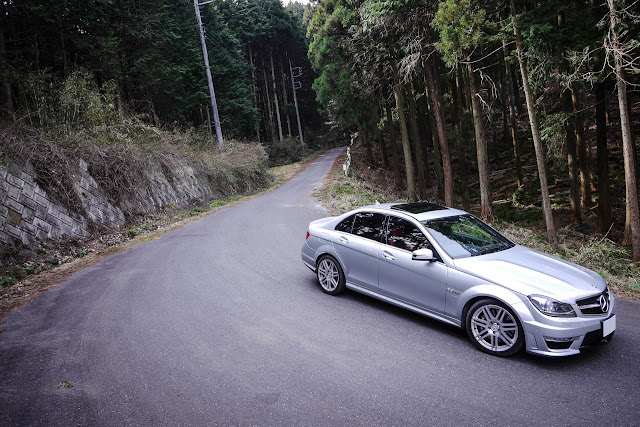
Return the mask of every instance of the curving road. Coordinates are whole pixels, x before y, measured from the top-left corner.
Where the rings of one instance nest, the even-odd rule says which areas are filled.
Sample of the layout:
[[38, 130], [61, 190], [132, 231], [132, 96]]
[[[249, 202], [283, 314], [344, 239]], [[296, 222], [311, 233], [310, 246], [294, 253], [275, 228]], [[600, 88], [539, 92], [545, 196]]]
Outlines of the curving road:
[[[327, 214], [310, 196], [339, 153], [339, 149], [329, 152], [286, 185], [262, 197], [217, 212], [157, 240], [143, 243], [79, 272], [59, 288], [45, 293], [7, 317], [0, 340], [0, 425], [182, 425], [186, 426], [261, 425], [637, 425], [640, 415], [640, 303], [618, 301], [618, 330], [611, 344], [562, 360], [535, 357], [524, 354], [509, 359], [493, 358], [474, 349], [460, 330], [351, 292], [335, 298], [322, 294], [313, 274], [302, 263], [299, 255], [308, 222]], [[73, 388], [58, 386], [67, 380]]]

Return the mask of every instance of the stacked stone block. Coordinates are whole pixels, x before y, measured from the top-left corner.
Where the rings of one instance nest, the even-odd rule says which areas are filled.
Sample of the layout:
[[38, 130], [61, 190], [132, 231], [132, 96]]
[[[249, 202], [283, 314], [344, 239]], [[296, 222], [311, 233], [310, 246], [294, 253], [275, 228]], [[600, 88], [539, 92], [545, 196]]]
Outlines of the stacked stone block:
[[75, 189], [78, 194], [89, 221], [100, 226], [110, 228], [117, 228], [125, 222], [125, 217], [123, 211], [110, 203], [106, 194], [98, 185], [95, 180], [88, 171], [88, 167], [85, 161], [80, 158], [78, 168], [73, 175]]
[[86, 163], [80, 160], [77, 171], [73, 171], [74, 186], [82, 201], [86, 216], [71, 212], [56, 200], [48, 195], [36, 182], [36, 172], [29, 162], [12, 161], [8, 166], [0, 166], [0, 255], [12, 247], [20, 251], [32, 252], [47, 246], [47, 242], [60, 240], [65, 237], [87, 237], [90, 232], [90, 223], [115, 228], [124, 222], [124, 215], [121, 210], [112, 206], [104, 193], [98, 187], [95, 181], [88, 173]]
[[3, 254], [12, 247], [20, 251], [34, 252], [46, 246], [47, 242], [60, 240], [66, 237], [88, 237], [92, 225], [117, 230], [125, 221], [125, 212], [129, 214], [143, 214], [176, 209], [182, 209], [222, 196], [215, 191], [216, 184], [211, 177], [198, 171], [189, 164], [177, 161], [169, 167], [163, 168], [159, 165], [152, 165], [145, 171], [150, 185], [137, 189], [134, 195], [121, 194], [116, 207], [111, 203], [107, 195], [91, 175], [85, 160], [80, 160], [71, 173], [74, 189], [82, 203], [83, 212], [71, 212], [36, 183], [36, 171], [29, 162], [14, 161], [7, 165], [0, 165], [0, 267]]
[[77, 216], [73, 217], [69, 211], [58, 203], [50, 198], [47, 194], [35, 181], [35, 172], [30, 163], [26, 162], [21, 164], [14, 161], [8, 167], [0, 166], [0, 239], [3, 246], [11, 246], [36, 250], [48, 241], [53, 240], [58, 240], [63, 236], [80, 236], [88, 234], [88, 223], [84, 218]]

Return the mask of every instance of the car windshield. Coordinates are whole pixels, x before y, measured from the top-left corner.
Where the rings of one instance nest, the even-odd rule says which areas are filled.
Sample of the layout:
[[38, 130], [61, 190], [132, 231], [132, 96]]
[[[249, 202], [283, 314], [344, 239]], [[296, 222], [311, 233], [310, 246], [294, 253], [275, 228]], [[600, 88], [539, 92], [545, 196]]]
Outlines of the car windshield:
[[422, 222], [432, 236], [447, 254], [453, 258], [461, 258], [482, 255], [507, 249], [515, 246], [509, 240], [482, 222], [471, 215], [461, 215], [425, 221]]

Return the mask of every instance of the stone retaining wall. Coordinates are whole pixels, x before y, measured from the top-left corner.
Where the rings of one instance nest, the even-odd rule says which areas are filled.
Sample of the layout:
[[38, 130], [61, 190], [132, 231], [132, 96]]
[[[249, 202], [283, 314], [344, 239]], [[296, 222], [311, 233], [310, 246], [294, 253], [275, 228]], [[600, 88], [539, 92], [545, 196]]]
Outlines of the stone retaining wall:
[[47, 242], [58, 241], [66, 237], [85, 237], [89, 235], [92, 227], [116, 229], [125, 223], [125, 214], [136, 214], [153, 213], [163, 210], [183, 209], [221, 196], [218, 192], [213, 178], [197, 171], [189, 165], [177, 162], [172, 166], [150, 165], [145, 174], [149, 183], [148, 187], [136, 189], [136, 194], [124, 196], [114, 206], [89, 172], [86, 161], [80, 160], [71, 173], [75, 190], [85, 212], [79, 213], [71, 211], [39, 186], [34, 168], [28, 161], [13, 161], [7, 166], [0, 165], [0, 268], [4, 257], [9, 250], [14, 254], [27, 255], [46, 247]]

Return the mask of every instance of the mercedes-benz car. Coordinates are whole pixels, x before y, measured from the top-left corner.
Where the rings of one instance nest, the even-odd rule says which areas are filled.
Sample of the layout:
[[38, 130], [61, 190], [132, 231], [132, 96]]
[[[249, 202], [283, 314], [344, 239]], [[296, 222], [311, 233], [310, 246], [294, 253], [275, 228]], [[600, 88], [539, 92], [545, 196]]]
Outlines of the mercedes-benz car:
[[516, 244], [468, 212], [425, 202], [398, 204], [381, 204], [363, 207], [337, 216], [317, 220], [310, 223], [301, 256], [304, 264], [316, 273], [320, 285], [325, 294], [336, 295], [349, 289], [465, 329], [472, 343], [480, 350], [496, 356], [510, 356], [524, 349], [529, 353], [546, 356], [563, 356], [577, 354], [584, 347], [610, 341], [616, 328], [615, 301], [604, 279], [593, 271], [561, 259]]

